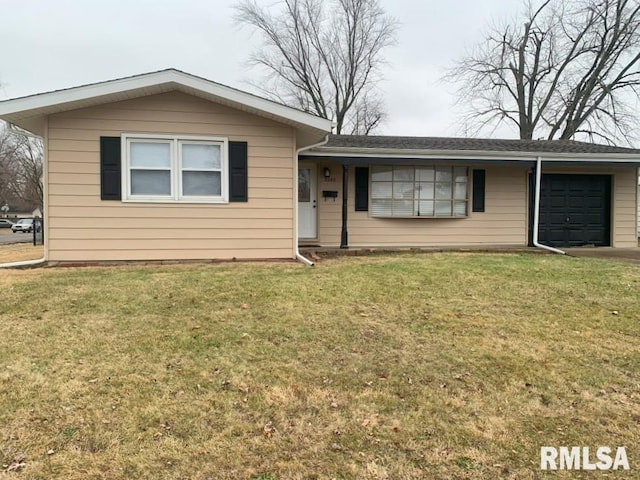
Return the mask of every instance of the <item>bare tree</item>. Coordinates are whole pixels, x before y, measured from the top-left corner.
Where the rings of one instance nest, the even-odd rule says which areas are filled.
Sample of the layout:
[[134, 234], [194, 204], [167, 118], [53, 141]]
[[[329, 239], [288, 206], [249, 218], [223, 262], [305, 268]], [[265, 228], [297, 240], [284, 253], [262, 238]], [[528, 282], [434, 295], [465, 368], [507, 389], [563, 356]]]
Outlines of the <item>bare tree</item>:
[[279, 11], [275, 14], [259, 6], [255, 0], [241, 0], [236, 7], [236, 20], [261, 33], [264, 40], [262, 48], [253, 55], [251, 62], [267, 71], [267, 81], [262, 83], [253, 82], [265, 95], [281, 102], [336, 121], [336, 133], [357, 133], [368, 134], [384, 119], [383, 105], [377, 86], [381, 78], [381, 68], [384, 64], [383, 51], [394, 43], [397, 22], [386, 14], [376, 0], [283, 0]]
[[611, 143], [622, 140], [630, 143], [639, 124], [637, 111], [632, 104], [639, 98], [640, 74], [640, 0], [544, 0], [536, 7], [527, 1], [524, 18], [514, 24], [492, 28], [483, 43], [464, 57], [448, 73], [444, 79], [459, 84], [458, 102], [465, 107], [465, 122], [476, 126], [475, 135], [488, 127], [495, 128], [503, 122], [517, 127], [521, 139], [544, 137], [548, 139], [567, 139], [579, 137]]
[[22, 208], [33, 209], [38, 208], [42, 209], [43, 203], [42, 169], [43, 149], [41, 140], [22, 130], [5, 126], [0, 126], [0, 202], [4, 203], [19, 204]]
[[13, 202], [14, 198], [13, 191], [13, 181], [15, 177], [13, 158], [16, 150], [16, 147], [10, 136], [7, 133], [1, 121], [0, 124], [0, 204], [4, 205], [8, 203]]

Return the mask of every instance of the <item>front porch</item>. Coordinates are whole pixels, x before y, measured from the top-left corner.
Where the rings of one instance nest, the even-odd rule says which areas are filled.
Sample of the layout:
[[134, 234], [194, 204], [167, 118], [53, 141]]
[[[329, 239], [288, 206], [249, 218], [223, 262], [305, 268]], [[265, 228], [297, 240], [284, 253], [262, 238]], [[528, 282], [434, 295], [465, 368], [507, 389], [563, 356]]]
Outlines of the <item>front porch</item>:
[[[535, 202], [539, 197], [539, 242], [560, 248], [588, 245], [621, 248], [637, 248], [637, 208], [636, 201], [638, 154], [633, 150], [574, 142], [413, 138], [409, 137], [366, 137], [332, 136], [328, 144], [300, 154], [299, 203], [300, 247], [339, 249], [404, 249], [525, 248], [534, 244], [533, 233]], [[532, 181], [539, 164], [541, 175], [540, 185]]]

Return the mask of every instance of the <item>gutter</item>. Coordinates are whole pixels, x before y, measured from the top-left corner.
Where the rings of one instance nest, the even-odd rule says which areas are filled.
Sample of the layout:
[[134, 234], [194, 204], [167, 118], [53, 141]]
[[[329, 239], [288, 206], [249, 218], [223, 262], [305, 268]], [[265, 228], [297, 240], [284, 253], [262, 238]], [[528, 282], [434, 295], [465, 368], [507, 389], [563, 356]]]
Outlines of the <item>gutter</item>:
[[539, 232], [540, 197], [541, 189], [541, 177], [542, 157], [538, 156], [536, 160], [536, 175], [535, 186], [534, 209], [533, 243], [534, 246], [540, 248], [548, 250], [554, 253], [565, 255], [565, 251], [549, 246], [541, 244], [538, 240]]
[[452, 158], [470, 160], [486, 159], [485, 160], [536, 161], [538, 155], [544, 155], [546, 161], [578, 163], [607, 163], [640, 164], [640, 153], [618, 153], [558, 152], [514, 151], [423, 149], [383, 148], [348, 147], [324, 147], [316, 151], [308, 153], [304, 156], [325, 157], [354, 157], [371, 158], [382, 157], [407, 159], [411, 158], [420, 159], [448, 159]]
[[[296, 197], [294, 203], [294, 230], [295, 252], [295, 258], [302, 263], [310, 267], [315, 265], [313, 262], [302, 255], [299, 250], [298, 239], [298, 232], [299, 228], [298, 221], [298, 212], [297, 189], [293, 189]], [[297, 149], [295, 154], [294, 177], [297, 186], [298, 178], [299, 154], [304, 151], [324, 145], [329, 141], [329, 134], [328, 133], [321, 142]]]

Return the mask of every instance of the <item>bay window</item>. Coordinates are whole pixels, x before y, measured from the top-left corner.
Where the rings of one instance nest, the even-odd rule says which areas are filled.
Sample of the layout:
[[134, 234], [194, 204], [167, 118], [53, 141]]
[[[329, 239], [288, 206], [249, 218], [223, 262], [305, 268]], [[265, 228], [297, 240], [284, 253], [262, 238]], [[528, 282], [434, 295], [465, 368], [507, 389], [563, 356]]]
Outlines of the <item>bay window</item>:
[[467, 217], [468, 172], [466, 167], [426, 166], [373, 166], [371, 170], [371, 198], [372, 204], [371, 215], [376, 217]]

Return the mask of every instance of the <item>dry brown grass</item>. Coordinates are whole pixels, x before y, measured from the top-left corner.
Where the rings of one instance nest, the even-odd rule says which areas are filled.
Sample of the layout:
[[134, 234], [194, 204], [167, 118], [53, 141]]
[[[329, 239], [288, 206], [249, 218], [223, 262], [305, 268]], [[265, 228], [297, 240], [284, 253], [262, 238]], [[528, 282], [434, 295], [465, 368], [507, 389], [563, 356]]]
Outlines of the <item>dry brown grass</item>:
[[19, 243], [21, 244], [0, 245], [0, 263], [5, 263], [29, 260], [34, 260], [42, 258], [43, 254], [43, 246], [34, 246], [31, 244]]
[[[614, 478], [638, 478], [640, 429], [639, 268], [593, 260], [534, 255], [433, 254], [334, 259], [311, 269], [291, 264], [248, 264], [62, 269], [1, 272], [5, 276], [0, 314], [0, 462], [7, 469], [24, 457], [18, 478], [111, 479], [207, 478], [218, 479], [517, 479], [547, 478], [538, 470], [540, 445], [627, 445], [632, 471], [612, 474]], [[581, 478], [573, 472], [560, 472], [548, 478]]]

